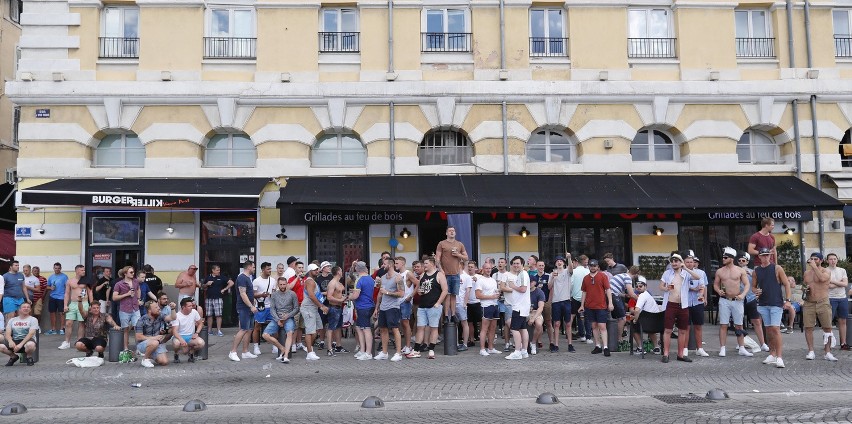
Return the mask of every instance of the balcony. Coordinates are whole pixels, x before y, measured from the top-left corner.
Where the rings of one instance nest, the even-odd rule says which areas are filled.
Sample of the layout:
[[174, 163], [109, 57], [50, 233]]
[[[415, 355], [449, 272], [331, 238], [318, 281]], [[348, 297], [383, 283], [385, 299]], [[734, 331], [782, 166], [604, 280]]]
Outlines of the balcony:
[[318, 32], [319, 52], [322, 53], [356, 53], [360, 52], [360, 47], [359, 32]]
[[256, 59], [256, 38], [234, 37], [204, 37], [204, 59]]
[[676, 38], [628, 38], [628, 58], [639, 58], [643, 59], [648, 58], [652, 59], [669, 58], [676, 58]]
[[775, 38], [736, 38], [736, 56], [739, 58], [775, 58], [774, 46]]
[[138, 56], [139, 38], [113, 37], [99, 37], [99, 58], [107, 58], [134, 59], [138, 59], [139, 55]]
[[471, 52], [471, 45], [472, 33], [421, 33], [421, 52]]
[[840, 58], [852, 58], [852, 37], [848, 36], [835, 36], [835, 57]]
[[568, 57], [568, 38], [538, 37], [529, 37], [530, 48], [530, 57]]

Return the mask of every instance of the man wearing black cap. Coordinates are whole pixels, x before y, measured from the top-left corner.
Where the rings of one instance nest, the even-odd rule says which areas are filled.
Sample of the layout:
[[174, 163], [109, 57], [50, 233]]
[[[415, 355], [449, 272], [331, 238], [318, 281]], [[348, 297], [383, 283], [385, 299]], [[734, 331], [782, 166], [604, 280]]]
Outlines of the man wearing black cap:
[[584, 277], [582, 284], [582, 292], [581, 305], [577, 313], [585, 313], [586, 320], [592, 323], [593, 338], [596, 345], [591, 354], [597, 354], [603, 352], [604, 356], [610, 356], [608, 345], [607, 329], [606, 325], [613, 308], [612, 293], [610, 289], [609, 280], [606, 274], [600, 271], [598, 260], [593, 259], [588, 262], [590, 273]]
[[289, 282], [292, 277], [296, 276], [297, 272], [297, 264], [298, 258], [294, 256], [288, 257], [286, 262], [287, 264], [287, 269], [284, 271], [283, 276]]
[[832, 317], [831, 308], [828, 296], [830, 277], [830, 273], [828, 269], [822, 267], [823, 255], [819, 252], [813, 252], [807, 262], [807, 266], [803, 278], [803, 285], [807, 286], [807, 296], [803, 306], [803, 320], [805, 336], [809, 351], [805, 358], [811, 360], [815, 359], [813, 332], [818, 317], [823, 331], [824, 359], [830, 361], [838, 361], [830, 352], [832, 345], [836, 344], [831, 326]]
[[770, 263], [772, 249], [763, 246], [759, 251], [759, 261], [754, 271], [754, 291], [758, 296], [758, 310], [762, 317], [762, 321], [766, 326], [766, 334], [770, 348], [768, 357], [764, 359], [763, 363], [773, 365], [780, 369], [785, 367], [782, 357], [782, 341], [780, 327], [783, 308], [790, 305], [791, 290], [789, 286], [787, 277], [781, 266]]

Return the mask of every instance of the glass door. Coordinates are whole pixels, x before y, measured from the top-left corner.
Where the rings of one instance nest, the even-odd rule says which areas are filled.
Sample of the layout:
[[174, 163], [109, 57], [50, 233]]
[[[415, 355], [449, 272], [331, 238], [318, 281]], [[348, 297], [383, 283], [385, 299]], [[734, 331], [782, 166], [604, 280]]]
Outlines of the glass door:
[[311, 230], [310, 260], [328, 261], [335, 265], [348, 269], [348, 265], [357, 260], [369, 261], [369, 254], [367, 240], [367, 229], [362, 227], [345, 227], [341, 228], [324, 228]]
[[[216, 265], [221, 266], [221, 274], [234, 280], [242, 270], [242, 264], [247, 260], [255, 261], [256, 247], [256, 214], [235, 214], [203, 213], [201, 217], [201, 229], [200, 248], [201, 258], [199, 266], [199, 280], [211, 273], [211, 266]], [[223, 324], [232, 325], [236, 324], [235, 304], [236, 298], [233, 289], [226, 293], [223, 299]], [[203, 293], [201, 297], [203, 305], [204, 299]]]

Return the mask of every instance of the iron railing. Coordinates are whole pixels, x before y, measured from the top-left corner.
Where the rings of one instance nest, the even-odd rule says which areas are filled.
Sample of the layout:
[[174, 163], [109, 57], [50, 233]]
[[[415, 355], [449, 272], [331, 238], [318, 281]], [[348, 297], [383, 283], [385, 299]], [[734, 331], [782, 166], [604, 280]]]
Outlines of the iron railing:
[[204, 58], [212, 58], [219, 59], [223, 58], [232, 59], [256, 59], [256, 38], [238, 37], [204, 37]]
[[319, 52], [324, 53], [355, 53], [360, 52], [360, 47], [359, 32], [318, 32]]
[[775, 56], [774, 46], [775, 38], [741, 38], [739, 37], [735, 39], [736, 43], [736, 56], [742, 58], [774, 58]]
[[472, 35], [471, 33], [430, 33], [421, 33], [422, 38], [421, 47], [421, 52], [470, 52]]
[[676, 38], [628, 38], [628, 58], [676, 58]]
[[846, 36], [835, 36], [835, 57], [843, 58], [847, 58], [852, 57], [852, 37]]
[[540, 37], [529, 37], [530, 47], [530, 57], [568, 57], [568, 38]]
[[135, 59], [139, 57], [139, 38], [115, 37], [99, 37], [99, 58], [124, 58]]

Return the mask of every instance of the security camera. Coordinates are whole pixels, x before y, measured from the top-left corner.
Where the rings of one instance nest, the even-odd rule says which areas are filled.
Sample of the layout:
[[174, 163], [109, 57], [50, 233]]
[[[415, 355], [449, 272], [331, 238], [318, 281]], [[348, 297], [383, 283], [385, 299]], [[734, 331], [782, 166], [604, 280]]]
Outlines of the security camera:
[[37, 231], [38, 233], [43, 235], [45, 233], [45, 229], [41, 228], [40, 227]]

